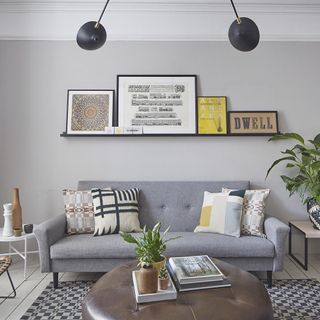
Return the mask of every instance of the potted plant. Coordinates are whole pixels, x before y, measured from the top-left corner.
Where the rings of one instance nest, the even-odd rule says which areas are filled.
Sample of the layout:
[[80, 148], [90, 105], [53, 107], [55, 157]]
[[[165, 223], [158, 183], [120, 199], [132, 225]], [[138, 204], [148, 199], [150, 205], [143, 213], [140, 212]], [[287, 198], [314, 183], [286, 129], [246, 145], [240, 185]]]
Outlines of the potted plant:
[[169, 241], [179, 238], [180, 237], [169, 238], [171, 239], [165, 239], [167, 233], [170, 227], [168, 227], [161, 235], [160, 231], [161, 227], [161, 223], [157, 223], [152, 229], [147, 229], [146, 226], [143, 229], [142, 237], [138, 238], [134, 237], [132, 234], [124, 232], [120, 232], [121, 237], [127, 242], [131, 243], [136, 245], [135, 252], [140, 264], [145, 261], [146, 257], [150, 258], [152, 265], [157, 269], [159, 274], [160, 269], [165, 263], [165, 258], [164, 254], [166, 250], [166, 243]]
[[295, 193], [298, 193], [304, 204], [307, 204], [307, 210], [309, 214], [309, 217], [315, 228], [320, 229], [320, 133], [312, 140], [308, 140], [307, 144], [303, 137], [296, 133], [284, 133], [282, 134], [278, 134], [269, 139], [269, 141], [286, 140], [291, 140], [295, 141], [294, 146], [281, 152], [285, 156], [273, 162], [273, 163], [267, 172], [266, 179], [273, 167], [281, 162], [286, 161], [286, 166], [291, 172], [291, 176], [281, 175], [281, 178], [285, 184], [290, 196]]
[[163, 266], [160, 268], [159, 277], [159, 286], [160, 290], [166, 290], [168, 287], [169, 283], [169, 279], [168, 272], [165, 266]]

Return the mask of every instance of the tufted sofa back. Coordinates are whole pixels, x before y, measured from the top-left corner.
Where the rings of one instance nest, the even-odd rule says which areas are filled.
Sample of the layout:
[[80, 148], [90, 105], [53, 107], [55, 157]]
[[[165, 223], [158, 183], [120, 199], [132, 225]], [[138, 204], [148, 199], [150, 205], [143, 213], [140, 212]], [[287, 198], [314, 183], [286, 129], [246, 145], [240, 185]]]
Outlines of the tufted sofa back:
[[160, 221], [162, 224], [162, 230], [170, 226], [170, 231], [193, 231], [199, 221], [200, 213], [202, 205], [204, 191], [215, 192], [221, 192], [222, 187], [233, 189], [249, 189], [250, 181], [153, 181], [148, 182], [146, 181], [79, 181], [78, 186], [78, 190], [89, 190], [92, 188], [105, 188], [109, 187], [120, 190], [136, 187], [140, 189], [140, 193], [139, 204], [140, 208], [139, 213], [139, 218], [142, 226], [146, 225], [150, 227]]

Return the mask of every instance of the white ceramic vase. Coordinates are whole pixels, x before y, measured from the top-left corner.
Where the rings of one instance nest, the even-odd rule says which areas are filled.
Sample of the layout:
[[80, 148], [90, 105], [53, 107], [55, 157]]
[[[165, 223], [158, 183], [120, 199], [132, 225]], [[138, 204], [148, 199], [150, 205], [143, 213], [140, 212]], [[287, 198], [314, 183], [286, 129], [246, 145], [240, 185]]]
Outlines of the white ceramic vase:
[[3, 205], [4, 211], [4, 220], [3, 237], [9, 237], [13, 236], [13, 232], [12, 217], [12, 205], [11, 203], [7, 203]]

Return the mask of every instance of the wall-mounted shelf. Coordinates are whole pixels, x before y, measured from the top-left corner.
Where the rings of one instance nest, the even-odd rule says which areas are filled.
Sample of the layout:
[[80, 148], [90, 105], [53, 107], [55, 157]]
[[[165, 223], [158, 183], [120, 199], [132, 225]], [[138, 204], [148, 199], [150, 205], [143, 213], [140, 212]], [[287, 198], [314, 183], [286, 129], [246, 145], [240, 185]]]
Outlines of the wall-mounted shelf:
[[274, 135], [276, 134], [221, 134], [69, 134], [65, 132], [64, 132], [60, 134], [60, 137], [234, 137], [239, 136], [254, 137], [252, 136], [259, 137], [257, 136], [264, 137], [269, 137]]

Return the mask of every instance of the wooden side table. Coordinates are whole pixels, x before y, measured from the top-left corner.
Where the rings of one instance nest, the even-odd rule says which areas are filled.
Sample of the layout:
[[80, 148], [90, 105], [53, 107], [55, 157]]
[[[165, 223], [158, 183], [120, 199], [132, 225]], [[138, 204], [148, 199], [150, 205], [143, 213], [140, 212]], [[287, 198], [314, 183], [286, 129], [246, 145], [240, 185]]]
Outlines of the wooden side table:
[[[308, 239], [311, 239], [320, 238], [320, 230], [315, 229], [310, 221], [306, 220], [308, 221], [290, 221], [289, 224], [290, 229], [289, 236], [289, 255], [301, 266], [306, 270], [308, 270]], [[303, 234], [304, 236], [304, 247], [305, 245], [304, 252], [304, 262], [301, 262], [292, 252], [292, 230], [293, 228], [297, 230]]]

